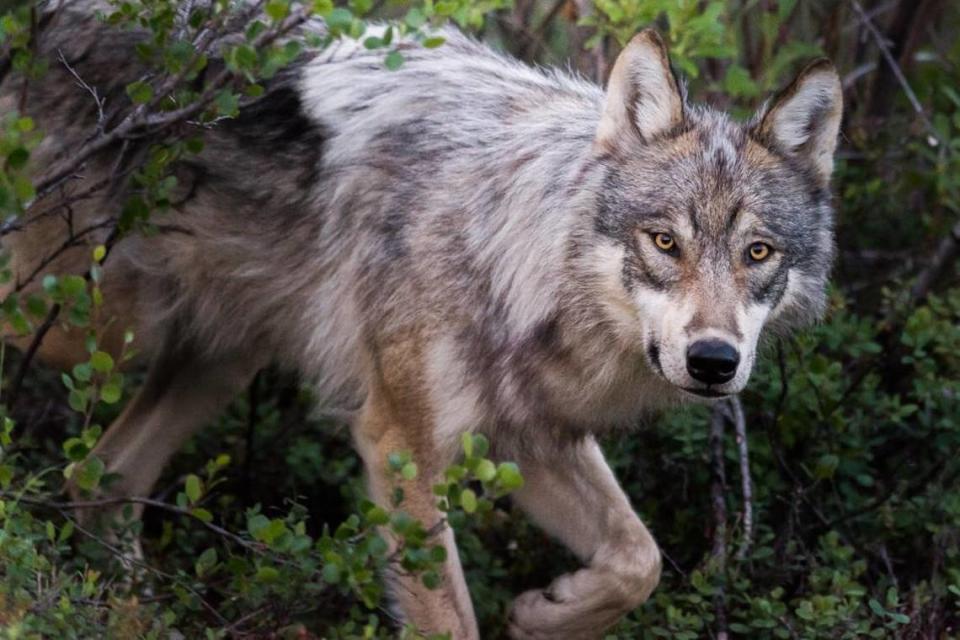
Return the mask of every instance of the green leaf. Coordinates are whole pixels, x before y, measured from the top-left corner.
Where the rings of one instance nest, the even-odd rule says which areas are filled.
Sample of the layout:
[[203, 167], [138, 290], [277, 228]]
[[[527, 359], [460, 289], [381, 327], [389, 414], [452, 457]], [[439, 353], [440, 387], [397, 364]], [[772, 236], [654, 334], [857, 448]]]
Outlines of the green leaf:
[[216, 549], [212, 548], [208, 548], [200, 555], [195, 563], [195, 572], [198, 577], [202, 577], [210, 572], [215, 566], [218, 560]]
[[229, 90], [224, 90], [217, 94], [214, 103], [220, 115], [230, 117], [235, 117], [239, 112], [239, 100], [236, 94]]
[[477, 508], [477, 497], [475, 492], [470, 489], [464, 489], [460, 495], [460, 504], [464, 511], [468, 513], [474, 513]]
[[259, 539], [260, 533], [269, 525], [270, 521], [267, 517], [262, 514], [256, 514], [248, 519], [247, 527], [248, 531], [255, 539]]
[[423, 42], [423, 46], [429, 49], [436, 48], [441, 46], [445, 43], [446, 39], [441, 36], [434, 36], [426, 38]]
[[515, 463], [509, 462], [504, 462], [499, 465], [497, 472], [497, 478], [502, 489], [506, 491], [513, 491], [523, 487], [524, 481], [519, 469]]
[[410, 461], [410, 454], [407, 452], [392, 452], [387, 455], [387, 460], [389, 467], [392, 471], [399, 472], [406, 463]]
[[348, 9], [342, 8], [335, 8], [326, 15], [326, 22], [329, 29], [336, 34], [349, 30], [353, 22], [353, 15]]
[[404, 61], [404, 57], [397, 51], [392, 51], [386, 56], [385, 61], [385, 65], [389, 70], [394, 71], [398, 69], [402, 65]]
[[87, 392], [76, 389], [72, 389], [68, 395], [68, 405], [75, 411], [82, 413], [86, 411], [88, 403], [88, 397]]
[[87, 491], [92, 491], [96, 489], [103, 475], [105, 468], [104, 464], [98, 457], [92, 456], [85, 461], [77, 466], [74, 471], [72, 478], [78, 487]]
[[126, 91], [131, 100], [136, 104], [144, 104], [150, 102], [152, 99], [154, 94], [152, 86], [147, 83], [141, 81], [137, 81], [126, 86]]
[[202, 483], [199, 477], [194, 474], [191, 474], [187, 476], [185, 483], [185, 492], [190, 502], [195, 503], [199, 500], [202, 494]]
[[7, 165], [11, 168], [17, 170], [21, 169], [26, 165], [29, 158], [29, 153], [24, 147], [18, 147], [11, 151], [7, 156]]
[[273, 20], [277, 22], [281, 21], [289, 15], [289, 7], [288, 3], [281, 0], [273, 0], [267, 3], [265, 10], [266, 14]]
[[75, 529], [75, 526], [72, 520], [67, 520], [61, 529], [57, 540], [60, 543], [66, 542], [72, 535]]
[[90, 363], [94, 370], [100, 373], [108, 373], [114, 369], [114, 361], [111, 355], [103, 351], [96, 351], [91, 356]]
[[73, 378], [78, 381], [83, 382], [89, 382], [94, 372], [90, 363], [81, 363], [74, 366], [72, 370]]
[[190, 510], [190, 514], [194, 517], [201, 521], [205, 523], [209, 523], [213, 521], [213, 516], [211, 512], [201, 507], [197, 507]]
[[367, 521], [370, 525], [377, 526], [386, 525], [389, 521], [389, 515], [386, 510], [378, 506], [374, 506], [368, 510], [365, 515]]
[[405, 22], [411, 29], [417, 30], [426, 23], [427, 18], [423, 11], [418, 7], [413, 7], [406, 13]]
[[334, 585], [338, 584], [341, 579], [341, 572], [339, 566], [329, 561], [322, 569], [322, 574], [323, 580], [329, 584]]
[[14, 474], [14, 468], [10, 465], [4, 464], [0, 464], [0, 487], [7, 490], [11, 485]]
[[118, 384], [111, 382], [109, 382], [102, 387], [100, 393], [100, 400], [107, 404], [115, 404], [122, 398], [122, 387]]
[[251, 70], [257, 65], [258, 57], [256, 50], [252, 47], [247, 45], [238, 45], [233, 52], [233, 60], [237, 67], [242, 70]]
[[818, 460], [814, 469], [814, 476], [818, 479], [829, 479], [833, 477], [839, 464], [839, 457], [833, 454], [824, 454]]
[[267, 566], [261, 566], [257, 571], [255, 577], [258, 582], [265, 583], [273, 583], [279, 580], [280, 576], [280, 572], [276, 568]]
[[489, 482], [495, 479], [497, 475], [497, 469], [494, 463], [488, 459], [481, 459], [474, 471], [475, 477], [482, 482]]
[[426, 587], [431, 590], [437, 589], [441, 583], [440, 575], [435, 570], [430, 570], [423, 573], [421, 580]]
[[417, 477], [418, 469], [417, 464], [413, 462], [409, 462], [402, 466], [401, 475], [404, 479], [409, 481], [413, 480]]

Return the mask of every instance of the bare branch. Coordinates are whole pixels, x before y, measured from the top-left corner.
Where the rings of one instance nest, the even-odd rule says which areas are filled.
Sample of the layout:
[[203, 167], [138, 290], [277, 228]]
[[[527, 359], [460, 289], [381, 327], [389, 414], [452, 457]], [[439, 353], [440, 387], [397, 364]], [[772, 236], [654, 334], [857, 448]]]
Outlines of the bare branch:
[[[714, 524], [711, 556], [718, 574], [725, 580], [727, 552], [726, 547], [727, 523], [727, 511], [725, 499], [726, 483], [724, 464], [724, 434], [726, 418], [724, 403], [716, 403], [712, 409], [708, 444], [710, 453], [712, 479], [711, 484], [711, 498]], [[728, 639], [725, 590], [722, 582], [714, 597], [714, 606], [716, 621], [716, 636], [718, 640]]]
[[913, 304], [917, 304], [926, 298], [935, 282], [957, 258], [960, 247], [960, 222], [956, 222], [948, 235], [941, 240], [930, 263], [920, 273], [910, 292], [910, 299]]
[[742, 561], [746, 556], [752, 546], [753, 540], [753, 518], [752, 487], [748, 446], [744, 413], [739, 396], [735, 396], [728, 401], [731, 410], [735, 431], [735, 437], [738, 450], [741, 480], [743, 536], [740, 546], [735, 556], [738, 561]]
[[887, 42], [870, 17], [857, 0], [850, 0], [851, 5], [858, 16], [863, 25], [874, 39], [885, 61], [889, 66], [898, 82], [909, 100], [913, 109], [921, 120], [932, 137], [943, 147], [943, 141], [925, 112], [915, 93], [909, 84], [901, 68], [891, 52]]
[[98, 113], [96, 131], [98, 135], [102, 134], [105, 120], [104, 110], [105, 98], [101, 98], [96, 89], [88, 84], [67, 61], [61, 50], [58, 49], [58, 58], [60, 62], [71, 75], [77, 84], [91, 95], [96, 105]]

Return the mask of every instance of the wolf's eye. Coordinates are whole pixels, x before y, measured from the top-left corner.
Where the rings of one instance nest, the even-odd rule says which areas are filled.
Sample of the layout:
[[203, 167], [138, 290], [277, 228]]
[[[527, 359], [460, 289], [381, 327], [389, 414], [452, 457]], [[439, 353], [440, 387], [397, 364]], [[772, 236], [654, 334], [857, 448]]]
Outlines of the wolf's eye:
[[670, 234], [664, 233], [656, 233], [653, 237], [655, 245], [662, 251], [666, 253], [673, 253], [676, 249], [676, 243], [674, 239]]
[[772, 248], [767, 244], [760, 242], [756, 242], [751, 244], [748, 250], [749, 258], [755, 262], [761, 262], [767, 259], [772, 252]]

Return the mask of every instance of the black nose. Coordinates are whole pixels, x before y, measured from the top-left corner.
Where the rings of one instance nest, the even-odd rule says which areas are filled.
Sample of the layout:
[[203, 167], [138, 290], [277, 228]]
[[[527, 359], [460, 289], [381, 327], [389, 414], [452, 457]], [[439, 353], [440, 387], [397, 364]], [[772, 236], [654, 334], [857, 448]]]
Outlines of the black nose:
[[689, 374], [697, 380], [709, 384], [720, 384], [728, 382], [735, 376], [739, 360], [739, 353], [733, 346], [720, 340], [710, 339], [695, 342], [687, 348], [687, 369]]

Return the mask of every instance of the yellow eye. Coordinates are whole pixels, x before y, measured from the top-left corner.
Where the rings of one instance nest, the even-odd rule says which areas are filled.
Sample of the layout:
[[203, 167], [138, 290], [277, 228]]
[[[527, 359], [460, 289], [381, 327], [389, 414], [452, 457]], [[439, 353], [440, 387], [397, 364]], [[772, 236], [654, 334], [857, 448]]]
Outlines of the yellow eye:
[[756, 262], [761, 262], [768, 258], [772, 251], [770, 246], [761, 242], [757, 242], [750, 245], [748, 252], [751, 259]]
[[676, 242], [670, 234], [664, 233], [656, 233], [654, 236], [654, 241], [658, 249], [665, 252], [671, 252], [675, 250], [676, 246]]

